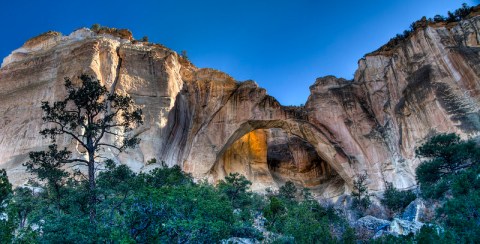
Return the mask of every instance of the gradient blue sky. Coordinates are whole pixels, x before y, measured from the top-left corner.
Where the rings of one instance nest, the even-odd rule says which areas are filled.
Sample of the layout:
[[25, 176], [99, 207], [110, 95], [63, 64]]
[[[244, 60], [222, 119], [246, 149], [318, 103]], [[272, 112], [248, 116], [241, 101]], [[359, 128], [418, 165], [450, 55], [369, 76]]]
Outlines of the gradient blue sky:
[[219, 0], [189, 1], [185, 0], [133, 1], [39, 1], [10, 0], [2, 2], [0, 10], [0, 29], [2, 33], [0, 40], [0, 58], [5, 57], [13, 50], [21, 46], [27, 39], [49, 30], [55, 30], [67, 34], [80, 27], [90, 27], [94, 22], [105, 26], [130, 29], [136, 39], [147, 35], [151, 42], [161, 43], [177, 51], [186, 50], [191, 61], [198, 67], [211, 67], [228, 73], [238, 80], [253, 79], [284, 105], [305, 103], [309, 93], [309, 87], [319, 76], [332, 75], [351, 79], [357, 66], [357, 62], [364, 54], [375, 50], [391, 38], [409, 27], [410, 23], [424, 16], [432, 17], [436, 14], [446, 15], [447, 11], [456, 9], [464, 2], [470, 5], [478, 5], [479, 1], [469, 0], [375, 0], [353, 1], [276, 0], [269, 1], [255, 0]]

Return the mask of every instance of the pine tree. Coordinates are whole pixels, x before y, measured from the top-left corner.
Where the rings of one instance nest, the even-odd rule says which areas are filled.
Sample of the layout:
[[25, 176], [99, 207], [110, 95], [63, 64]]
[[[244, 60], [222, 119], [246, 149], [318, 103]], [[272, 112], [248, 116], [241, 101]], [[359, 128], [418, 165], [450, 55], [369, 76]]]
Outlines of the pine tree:
[[[96, 214], [95, 207], [97, 201], [95, 192], [96, 186], [96, 170], [101, 161], [99, 151], [106, 147], [122, 152], [126, 149], [135, 147], [139, 142], [139, 138], [129, 136], [129, 132], [136, 126], [143, 123], [141, 109], [136, 107], [133, 100], [129, 96], [116, 94], [113, 90], [109, 92], [95, 77], [82, 74], [79, 78], [82, 83], [76, 87], [69, 78], [65, 78], [65, 87], [67, 91], [67, 95], [64, 100], [52, 103], [43, 102], [41, 107], [44, 113], [42, 120], [52, 126], [41, 131], [41, 135], [51, 138], [52, 144], [48, 151], [30, 152], [30, 160], [26, 164], [28, 170], [36, 174], [40, 179], [45, 180], [52, 186], [59, 187], [63, 178], [68, 176], [61, 167], [67, 164], [80, 164], [88, 167], [88, 182], [90, 214], [90, 222], [94, 223]], [[60, 150], [56, 144], [56, 137], [67, 135], [85, 153], [84, 158], [73, 158], [72, 153], [65, 148]], [[104, 138], [108, 135], [122, 139], [116, 143], [110, 143]]]
[[358, 177], [355, 181], [354, 179], [352, 195], [353, 197], [353, 207], [356, 208], [360, 208], [361, 210], [365, 210], [370, 206], [371, 202], [370, 195], [368, 191], [367, 182], [368, 177], [366, 173], [358, 176]]

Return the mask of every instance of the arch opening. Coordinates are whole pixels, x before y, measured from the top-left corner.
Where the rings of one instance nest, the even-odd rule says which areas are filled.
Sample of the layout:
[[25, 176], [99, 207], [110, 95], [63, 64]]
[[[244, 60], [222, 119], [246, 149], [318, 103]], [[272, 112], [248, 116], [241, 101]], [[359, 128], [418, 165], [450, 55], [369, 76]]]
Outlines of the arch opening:
[[263, 192], [268, 188], [276, 190], [288, 181], [293, 181], [298, 188], [309, 188], [316, 198], [333, 198], [344, 194], [345, 190], [345, 182], [335, 169], [323, 158], [319, 154], [313, 145], [308, 141], [300, 136], [290, 133], [283, 128], [274, 127], [270, 128], [252, 129], [236, 140], [232, 142], [218, 155], [216, 163], [212, 168], [210, 174], [215, 181], [220, 180], [230, 173], [239, 173], [243, 175], [252, 182], [252, 190], [259, 192]]

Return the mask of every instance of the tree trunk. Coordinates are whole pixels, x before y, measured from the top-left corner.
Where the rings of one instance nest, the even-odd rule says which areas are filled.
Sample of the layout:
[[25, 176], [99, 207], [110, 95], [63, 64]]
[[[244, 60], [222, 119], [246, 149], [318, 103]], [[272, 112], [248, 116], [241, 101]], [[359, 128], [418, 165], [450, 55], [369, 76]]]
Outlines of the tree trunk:
[[88, 176], [89, 186], [89, 202], [90, 208], [89, 212], [90, 222], [92, 225], [95, 221], [96, 215], [96, 192], [95, 171], [94, 152], [89, 152]]

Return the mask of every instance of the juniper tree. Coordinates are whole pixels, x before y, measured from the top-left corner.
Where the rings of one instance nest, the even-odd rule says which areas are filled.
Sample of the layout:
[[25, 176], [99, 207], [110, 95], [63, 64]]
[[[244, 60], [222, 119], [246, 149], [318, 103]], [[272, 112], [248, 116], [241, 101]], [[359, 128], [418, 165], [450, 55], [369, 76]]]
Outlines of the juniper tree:
[[355, 181], [354, 179], [352, 193], [353, 201], [352, 203], [354, 208], [357, 208], [363, 211], [367, 209], [371, 204], [370, 193], [369, 195], [367, 183], [368, 176], [365, 172], [364, 174], [359, 175]]
[[225, 194], [230, 200], [235, 208], [239, 208], [248, 203], [250, 198], [251, 194], [248, 190], [252, 183], [246, 179], [246, 177], [238, 173], [230, 173], [225, 179], [220, 181], [218, 185], [219, 190]]
[[[41, 108], [44, 114], [42, 120], [52, 126], [41, 131], [40, 134], [51, 139], [52, 143], [48, 151], [30, 152], [30, 159], [26, 164], [27, 170], [36, 174], [40, 179], [45, 180], [52, 186], [57, 187], [68, 174], [63, 171], [62, 166], [69, 164], [78, 164], [86, 166], [88, 170], [89, 209], [90, 221], [94, 223], [96, 214], [95, 207], [97, 199], [95, 194], [96, 184], [96, 170], [99, 164], [103, 162], [99, 152], [107, 147], [121, 152], [128, 148], [133, 148], [140, 142], [136, 136], [130, 136], [128, 132], [143, 122], [141, 109], [137, 107], [131, 97], [115, 93], [113, 89], [109, 91], [94, 76], [82, 75], [79, 78], [81, 82], [79, 86], [75, 86], [69, 78], [65, 78], [65, 86], [67, 94], [64, 100], [51, 103], [47, 102], [42, 102]], [[73, 157], [71, 152], [66, 148], [58, 149], [56, 142], [57, 136], [69, 136], [83, 154], [84, 158]], [[116, 137], [115, 143], [105, 139], [107, 135]]]
[[291, 181], [287, 181], [284, 185], [279, 188], [279, 196], [283, 198], [288, 200], [292, 200], [295, 199], [297, 191], [297, 189], [293, 182]]
[[6, 201], [11, 194], [12, 192], [12, 184], [9, 182], [6, 171], [5, 169], [0, 169], [0, 212], [3, 212], [5, 205], [4, 201]]

